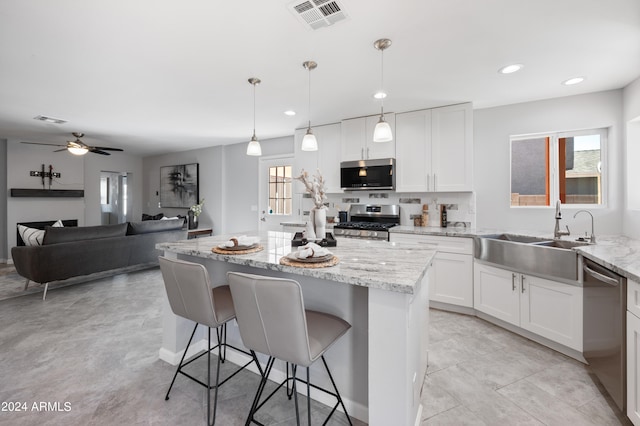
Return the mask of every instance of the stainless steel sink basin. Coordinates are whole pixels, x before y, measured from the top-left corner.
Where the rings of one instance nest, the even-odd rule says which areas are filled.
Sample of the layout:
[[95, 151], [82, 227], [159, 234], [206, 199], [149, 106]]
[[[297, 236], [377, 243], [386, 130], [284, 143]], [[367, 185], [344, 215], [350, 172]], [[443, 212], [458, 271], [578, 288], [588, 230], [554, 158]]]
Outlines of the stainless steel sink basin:
[[547, 239], [509, 234], [498, 234], [478, 237], [474, 240], [475, 258], [487, 262], [513, 269], [519, 272], [546, 277], [570, 280], [578, 280], [578, 254], [571, 248], [589, 244], [584, 242]]

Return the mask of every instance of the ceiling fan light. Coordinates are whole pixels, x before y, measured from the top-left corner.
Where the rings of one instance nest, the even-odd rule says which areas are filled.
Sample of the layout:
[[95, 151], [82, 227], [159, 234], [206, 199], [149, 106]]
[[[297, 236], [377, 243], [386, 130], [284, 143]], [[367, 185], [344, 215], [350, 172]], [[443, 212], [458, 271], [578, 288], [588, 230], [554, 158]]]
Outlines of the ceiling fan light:
[[302, 140], [301, 149], [303, 151], [317, 151], [318, 147], [317, 140], [314, 134], [312, 133], [311, 128], [308, 128], [306, 133]]
[[384, 116], [381, 115], [379, 120], [374, 129], [373, 142], [389, 142], [393, 140], [392, 132], [389, 123], [384, 120]]
[[261, 146], [255, 135], [254, 135], [249, 143], [247, 147], [246, 154], [246, 155], [253, 156], [261, 156], [262, 154]]
[[74, 155], [81, 156], [87, 154], [89, 150], [87, 148], [78, 146], [70, 146], [66, 148], [68, 149], [67, 150]]

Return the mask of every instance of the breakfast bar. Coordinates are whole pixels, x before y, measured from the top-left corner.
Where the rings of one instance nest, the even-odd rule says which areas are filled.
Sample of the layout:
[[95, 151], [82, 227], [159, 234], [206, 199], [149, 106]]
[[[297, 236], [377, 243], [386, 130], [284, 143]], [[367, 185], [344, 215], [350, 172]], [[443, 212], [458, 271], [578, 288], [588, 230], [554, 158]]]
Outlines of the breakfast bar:
[[[285, 232], [255, 232], [250, 235], [259, 237], [259, 251], [237, 254], [217, 254], [211, 250], [230, 240], [231, 235], [214, 236], [157, 245], [169, 257], [200, 263], [207, 267], [213, 286], [225, 284], [228, 270], [293, 279], [301, 284], [306, 307], [339, 316], [352, 324], [352, 329], [326, 353], [326, 357], [350, 415], [373, 425], [419, 425], [421, 413], [420, 393], [427, 365], [428, 289], [429, 266], [435, 253], [433, 246], [338, 238], [336, 247], [327, 247], [337, 258], [337, 264], [325, 267], [301, 267], [280, 260], [298, 248], [291, 245], [293, 234]], [[159, 358], [176, 365], [186, 349], [187, 356], [206, 349], [205, 330], [190, 348], [185, 348], [193, 323], [174, 315], [165, 299], [163, 315], [163, 340]], [[331, 385], [320, 365], [311, 367], [312, 380], [322, 387]], [[236, 322], [228, 328], [227, 340], [232, 344], [243, 347]], [[227, 356], [230, 361], [240, 364], [247, 359], [243, 355], [230, 351]], [[329, 405], [334, 401], [319, 392], [312, 392], [312, 398]], [[275, 365], [273, 377], [276, 381], [284, 378], [284, 365]]]

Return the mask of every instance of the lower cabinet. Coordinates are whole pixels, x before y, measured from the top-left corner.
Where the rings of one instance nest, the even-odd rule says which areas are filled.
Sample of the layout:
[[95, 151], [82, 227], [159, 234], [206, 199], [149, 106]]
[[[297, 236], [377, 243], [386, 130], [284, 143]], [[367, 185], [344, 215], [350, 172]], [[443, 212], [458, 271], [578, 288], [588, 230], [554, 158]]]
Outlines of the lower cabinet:
[[582, 288], [567, 284], [478, 263], [474, 264], [474, 309], [578, 351], [582, 351], [583, 322], [582, 307]]
[[433, 275], [429, 285], [429, 300], [459, 306], [473, 308], [473, 266], [472, 247], [473, 243], [472, 238], [431, 236], [423, 235], [392, 233], [390, 238], [391, 242], [406, 242], [432, 245], [437, 252], [431, 266]]
[[640, 426], [640, 321], [638, 314], [640, 313], [640, 284], [632, 280], [628, 280], [627, 285], [627, 293], [626, 334], [626, 368], [627, 388], [626, 413], [628, 417], [634, 425]]

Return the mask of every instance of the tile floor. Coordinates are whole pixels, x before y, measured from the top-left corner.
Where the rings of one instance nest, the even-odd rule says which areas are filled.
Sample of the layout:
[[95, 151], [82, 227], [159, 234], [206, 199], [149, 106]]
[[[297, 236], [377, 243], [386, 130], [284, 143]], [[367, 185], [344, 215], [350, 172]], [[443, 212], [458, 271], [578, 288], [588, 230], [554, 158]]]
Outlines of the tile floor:
[[[0, 411], [0, 425], [190, 425], [205, 423], [206, 391], [184, 378], [178, 378], [168, 402], [163, 398], [175, 368], [157, 359], [161, 336], [161, 302], [164, 290], [158, 268], [100, 279], [50, 291], [45, 302], [36, 294], [0, 301], [0, 402], [27, 402], [27, 412]], [[519, 424], [554, 425], [609, 425], [630, 424], [592, 381], [587, 366], [477, 318], [435, 310], [430, 311], [430, 362], [423, 388], [423, 425], [515, 425]], [[242, 425], [258, 381], [258, 375], [245, 371], [220, 389], [218, 425]], [[260, 419], [267, 424], [286, 425], [295, 424], [293, 404], [281, 394], [263, 412]], [[33, 402], [59, 403], [62, 411], [38, 411], [33, 409]], [[313, 402], [311, 415], [319, 421], [328, 411], [326, 407]], [[203, 373], [207, 370], [203, 359], [192, 366], [194, 370]], [[346, 421], [339, 414], [330, 424], [343, 425]], [[70, 403], [70, 411], [64, 411], [64, 402]], [[226, 365], [222, 375], [232, 367]], [[303, 397], [300, 406], [307, 406]]]

